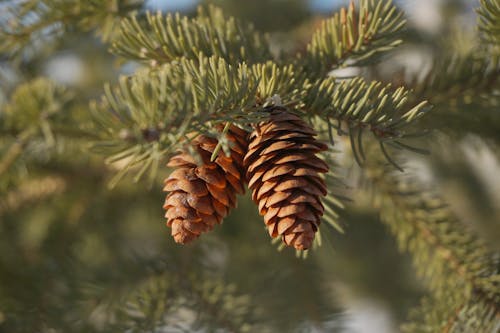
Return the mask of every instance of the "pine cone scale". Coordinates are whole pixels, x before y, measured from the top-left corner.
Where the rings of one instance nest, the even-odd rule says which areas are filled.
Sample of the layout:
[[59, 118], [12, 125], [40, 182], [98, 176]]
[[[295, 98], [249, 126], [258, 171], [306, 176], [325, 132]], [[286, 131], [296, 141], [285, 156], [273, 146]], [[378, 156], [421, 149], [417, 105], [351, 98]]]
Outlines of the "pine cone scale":
[[242, 182], [236, 177], [231, 174], [227, 174], [226, 176], [227, 180], [233, 189], [237, 194], [242, 194], [245, 192], [245, 188]]
[[197, 196], [203, 196], [208, 194], [208, 190], [203, 182], [197, 180], [191, 181], [183, 179], [169, 179], [165, 184], [164, 191], [182, 191], [187, 193], [191, 193]]
[[193, 156], [190, 155], [186, 153], [182, 153], [172, 158], [167, 164], [168, 167], [173, 167], [192, 166], [196, 166], [196, 162]]
[[280, 223], [277, 224], [277, 233], [279, 234], [283, 234], [295, 224], [296, 220], [296, 218], [288, 217], [290, 218], [285, 218], [280, 220]]
[[187, 196], [187, 203], [190, 207], [199, 212], [205, 214], [210, 215], [214, 213], [214, 209], [212, 205], [212, 201], [208, 198], [208, 196], [201, 197], [197, 197], [193, 195], [189, 194]]
[[210, 184], [219, 188], [224, 188], [225, 186], [224, 176], [222, 172], [220, 172], [217, 168], [211, 169], [206, 167], [204, 168], [196, 168], [195, 171], [195, 175], [199, 178], [204, 181], [208, 184]]
[[178, 207], [170, 207], [164, 216], [170, 219], [178, 219], [180, 218], [188, 220], [198, 221], [202, 220], [196, 215], [196, 210], [190, 208], [181, 206], [176, 206]]
[[224, 205], [228, 205], [229, 203], [228, 195], [226, 189], [226, 185], [222, 188], [217, 187], [208, 183], [206, 185], [208, 189], [209, 194], [213, 197], [212, 198]]
[[249, 145], [249, 149], [253, 149], [258, 146], [262, 144], [268, 140], [282, 140], [295, 139], [293, 140], [304, 138], [306, 139], [310, 137], [310, 135], [298, 132], [294, 133], [291, 133], [287, 131], [282, 131], [284, 132], [277, 133], [273, 133], [273, 135], [268, 135], [268, 134], [261, 136], [253, 136], [249, 137], [254, 141], [251, 141]]
[[268, 208], [281, 202], [288, 199], [288, 201], [292, 203], [296, 203], [297, 202], [293, 202], [289, 199], [293, 192], [289, 192], [286, 191], [282, 192], [276, 192], [274, 193], [265, 200], [260, 200], [264, 203], [266, 208]]

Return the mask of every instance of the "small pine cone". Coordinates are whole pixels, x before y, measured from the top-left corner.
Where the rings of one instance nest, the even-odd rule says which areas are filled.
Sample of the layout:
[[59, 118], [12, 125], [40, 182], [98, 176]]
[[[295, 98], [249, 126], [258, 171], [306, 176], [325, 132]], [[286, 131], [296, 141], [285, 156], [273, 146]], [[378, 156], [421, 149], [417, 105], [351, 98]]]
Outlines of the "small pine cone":
[[245, 181], [243, 165], [243, 157], [247, 149], [247, 132], [235, 126], [231, 126], [226, 135], [231, 144], [231, 153], [228, 158], [222, 151], [212, 163], [210, 158], [218, 143], [216, 139], [201, 135], [197, 136], [192, 142], [193, 147], [201, 159], [202, 165], [197, 165], [196, 158], [186, 150], [171, 158], [167, 166], [176, 168], [165, 181], [164, 191], [169, 192], [167, 196], [163, 207], [166, 211], [167, 225], [172, 228], [172, 235], [177, 243], [185, 244], [197, 238], [202, 233], [212, 230], [216, 224], [220, 224], [231, 208], [236, 207], [236, 194], [243, 194], [245, 190]]
[[270, 113], [270, 117], [268, 121], [258, 124], [250, 136], [248, 151], [244, 159], [244, 164], [247, 171], [248, 186], [252, 191], [252, 199], [258, 204], [259, 212], [263, 217], [271, 237], [281, 236], [285, 244], [303, 250], [310, 248], [324, 211], [324, 207], [321, 202], [321, 197], [326, 195], [327, 191], [325, 181], [318, 174], [328, 172], [328, 165], [315, 155], [319, 152], [329, 148], [314, 138], [316, 134], [312, 128], [297, 116], [287, 111], [283, 108], [274, 108]]

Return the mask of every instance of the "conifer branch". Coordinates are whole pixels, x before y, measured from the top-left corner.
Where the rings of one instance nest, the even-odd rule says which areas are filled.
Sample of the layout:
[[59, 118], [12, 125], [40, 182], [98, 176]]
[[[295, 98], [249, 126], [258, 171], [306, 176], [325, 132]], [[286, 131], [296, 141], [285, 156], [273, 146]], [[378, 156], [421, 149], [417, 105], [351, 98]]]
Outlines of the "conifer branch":
[[135, 15], [122, 20], [117, 38], [113, 40], [112, 51], [126, 58], [146, 62], [152, 65], [169, 63], [182, 57], [197, 60], [200, 53], [206, 57], [217, 56], [232, 64], [239, 62], [255, 62], [264, 61], [272, 58], [266, 38], [260, 34], [250, 25], [244, 25], [232, 17], [226, 18], [220, 9], [211, 5], [206, 9], [199, 7], [197, 17], [191, 19], [179, 14], [169, 14], [165, 16], [161, 13], [154, 14], [146, 12], [146, 22], [142, 25], [140, 16]]
[[483, 34], [483, 40], [490, 44], [494, 49], [495, 47], [498, 55], [500, 55], [499, 51], [500, 39], [500, 2], [497, 0], [480, 0], [480, 6], [478, 10], [478, 25], [479, 29]]
[[275, 103], [272, 97], [279, 97], [280, 104], [285, 105], [300, 106], [302, 100], [305, 96], [307, 91], [312, 85], [300, 69], [291, 64], [281, 66], [272, 61], [268, 61], [264, 63], [255, 64], [251, 66], [251, 72], [253, 76], [253, 80], [258, 83], [256, 95], [257, 104], [265, 106]]
[[13, 93], [8, 104], [5, 107], [5, 111], [2, 115], [0, 126], [4, 135], [0, 135], [0, 139], [4, 147], [4, 153], [0, 160], [0, 174], [6, 173], [10, 167], [23, 153], [28, 145], [36, 139], [42, 139], [44, 143], [47, 147], [52, 147], [56, 144], [57, 135], [53, 127], [59, 123], [64, 124], [68, 116], [67, 108], [71, 105], [73, 97], [71, 93], [62, 87], [45, 78], [37, 78], [27, 83], [20, 85]]
[[479, 55], [474, 51], [463, 55], [446, 55], [436, 58], [432, 67], [423, 79], [418, 82], [416, 78], [409, 84], [414, 90], [414, 96], [418, 99], [424, 98], [429, 100], [431, 104], [436, 106], [443, 105], [456, 109], [460, 107], [475, 104], [482, 106], [495, 106], [500, 103], [500, 95], [498, 95], [500, 88], [500, 61], [493, 59], [488, 55]]
[[[213, 331], [221, 329], [232, 332], [248, 332], [254, 325], [256, 313], [248, 296], [238, 294], [234, 285], [225, 285], [223, 281], [209, 279], [193, 274], [187, 276], [172, 272], [155, 274], [149, 278], [134, 285], [134, 291], [129, 291], [117, 308], [114, 327], [120, 331], [135, 332], [154, 331], [167, 328], [183, 330], [191, 330], [203, 328]], [[193, 316], [189, 318], [183, 317], [188, 312]]]
[[4, 175], [22, 154], [26, 146], [37, 131], [33, 128], [28, 128], [28, 129], [19, 134], [16, 138], [16, 141], [10, 143], [10, 146], [4, 150], [2, 158], [0, 160], [0, 175]]
[[446, 290], [441, 297], [425, 297], [419, 306], [411, 311], [409, 315], [409, 321], [401, 326], [403, 333], [432, 333], [437, 332], [448, 333], [471, 332], [496, 332], [500, 326], [500, 310], [497, 304], [486, 304], [481, 298], [474, 295], [470, 298], [463, 298], [454, 291]]
[[477, 54], [474, 50], [469, 53], [461, 55], [446, 55], [438, 57], [425, 77], [421, 80], [414, 79], [408, 85], [414, 90], [413, 101], [425, 99], [433, 105], [434, 111], [420, 121], [420, 125], [430, 129], [443, 129], [464, 132], [472, 132], [495, 138], [500, 128], [500, 113], [497, 109], [500, 105], [500, 61], [487, 54]]
[[[165, 64], [156, 71], [143, 72], [130, 79], [122, 79], [119, 87], [112, 92], [107, 88], [108, 92], [97, 113], [104, 117], [98, 120], [109, 135], [99, 147], [111, 148], [109, 161], [128, 160], [125, 165], [124, 172], [133, 165], [143, 164], [139, 176], [151, 167], [156, 168], [159, 158], [179, 148], [179, 144], [186, 141], [188, 133], [195, 132], [211, 136], [216, 135], [212, 130], [204, 128], [204, 124], [213, 125], [214, 121], [236, 123], [244, 127], [261, 119], [266, 113], [255, 112], [259, 107], [274, 103], [274, 96], [278, 97], [281, 103], [305, 110], [309, 115], [318, 115], [329, 124], [336, 120], [338, 133], [343, 133], [342, 123], [348, 123], [348, 134], [356, 133], [360, 138], [364, 129], [369, 129], [380, 141], [383, 152], [388, 141], [403, 148], [413, 148], [395, 139], [404, 139], [403, 127], [422, 116], [425, 102], [415, 105], [409, 111], [401, 112], [407, 106], [408, 92], [401, 88], [390, 94], [389, 89], [376, 82], [369, 84], [359, 79], [338, 83], [331, 78], [311, 83], [307, 71], [292, 64], [280, 66], [272, 61], [258, 63], [248, 67], [241, 61], [250, 62], [261, 61], [269, 58], [269, 47], [263, 47], [264, 39], [250, 27], [245, 30], [233, 19], [225, 20], [219, 8], [209, 7], [208, 14], [201, 8], [196, 18], [147, 14], [144, 29], [135, 15], [123, 21], [120, 36], [113, 44], [116, 52], [128, 58], [149, 61], [153, 64]], [[401, 15], [389, 1], [377, 5], [369, 0], [361, 4], [358, 42], [360, 55], [369, 51], [361, 47], [365, 40], [378, 41], [372, 45], [381, 45], [385, 33], [391, 35], [402, 26]], [[101, 111], [109, 108], [114, 109], [111, 113]], [[355, 14], [351, 5], [349, 17]], [[362, 148], [353, 146], [354, 150], [362, 152]], [[318, 50], [316, 56], [325, 55]]]
[[[383, 164], [368, 164], [365, 175], [374, 183], [381, 198], [380, 208], [382, 221], [387, 224], [396, 238], [401, 249], [411, 253], [418, 274], [426, 279], [433, 294], [439, 299], [448, 300], [447, 307], [448, 312], [464, 302], [473, 308], [478, 304], [483, 304], [484, 310], [481, 314], [494, 318], [500, 315], [500, 296], [498, 285], [500, 270], [498, 258], [488, 250], [487, 246], [465, 227], [437, 194], [423, 187], [416, 179], [390, 172]], [[438, 327], [433, 326], [428, 331], [437, 331]], [[421, 332], [417, 329], [410, 332]], [[439, 311], [438, 307], [433, 311]]]
[[61, 193], [65, 191], [67, 186], [66, 181], [61, 177], [48, 176], [39, 179], [23, 182], [12, 191], [5, 193], [7, 194], [0, 199], [0, 217], [8, 212], [14, 211], [22, 207], [27, 205]]
[[161, 159], [175, 151], [192, 139], [191, 134], [196, 133], [216, 137], [220, 134], [214, 125], [230, 122], [244, 127], [249, 123], [258, 121], [265, 115], [255, 112], [257, 83], [253, 78], [249, 69], [245, 64], [234, 68], [221, 58], [213, 57], [208, 58], [201, 55], [196, 60], [180, 59], [177, 64], [167, 64], [155, 70], [144, 70], [131, 77], [122, 77], [118, 86], [113, 88], [107, 86], [105, 95], [99, 103], [92, 103], [97, 126], [96, 130], [101, 134], [101, 141], [94, 146], [96, 150], [109, 154], [108, 162], [126, 161], [124, 171], [140, 162], [143, 167], [138, 173], [138, 177], [151, 168], [155, 169]]
[[[131, 76], [121, 78], [115, 86], [107, 85], [101, 101], [91, 103], [96, 134], [87, 132], [78, 117], [72, 117], [76, 94], [46, 79], [35, 79], [18, 87], [0, 114], [0, 174], [3, 185], [10, 171], [40, 146], [53, 148], [64, 138], [84, 134], [97, 137], [94, 149], [107, 155], [106, 161], [120, 169], [112, 183], [132, 169], [138, 179], [146, 173], [153, 179], [162, 161], [177, 149], [188, 147], [191, 139], [200, 134], [217, 138], [216, 148], [208, 153], [214, 159], [230, 152], [231, 142], [225, 135], [232, 125], [247, 129], [268, 117], [270, 106], [279, 105], [300, 114], [314, 124], [310, 132], [319, 132], [323, 140], [330, 136], [333, 146], [333, 131], [349, 137], [354, 156], [379, 193], [382, 220], [390, 229], [402, 249], [412, 254], [419, 275], [425, 278], [432, 293], [413, 314], [414, 322], [404, 326], [405, 332], [468, 332], [497, 331], [500, 326], [500, 270], [498, 253], [492, 253], [462, 222], [440, 197], [423, 186], [418, 179], [393, 173], [393, 167], [401, 168], [387, 147], [423, 152], [404, 141], [416, 135], [408, 131], [419, 119], [425, 125], [434, 124], [441, 115], [447, 124], [462, 118], [447, 111], [479, 109], [463, 118], [481, 117], [480, 128], [497, 134], [500, 91], [498, 46], [500, 42], [500, 5], [497, 0], [480, 0], [479, 28], [487, 45], [465, 55], [444, 57], [436, 62], [432, 71], [420, 82], [412, 82], [415, 92], [361, 79], [337, 80], [328, 72], [344, 66], [369, 64], [402, 42], [397, 38], [405, 23], [402, 13], [388, 0], [360, 0], [359, 12], [352, 4], [322, 24], [304, 53], [293, 59], [274, 61], [268, 40], [251, 26], [224, 16], [218, 8], [200, 9], [196, 18], [147, 13], [120, 19], [141, 6], [142, 0], [92, 0], [7, 1], [0, 8], [8, 13], [0, 19], [0, 56], [22, 56], [27, 45], [38, 46], [45, 40], [75, 29], [83, 31], [96, 30], [104, 39], [112, 42], [113, 51], [128, 60], [137, 60], [151, 65]], [[2, 291], [7, 295], [2, 312], [16, 314], [8, 326], [54, 330], [71, 321], [81, 313], [72, 309], [59, 318], [62, 307], [78, 308], [82, 292], [77, 285], [83, 277], [93, 276], [101, 283], [107, 274], [112, 304], [127, 303], [111, 315], [116, 331], [139, 332], [174, 328], [200, 330], [254, 331], [255, 313], [249, 299], [210, 275], [192, 274], [176, 269], [151, 275], [135, 267], [133, 279], [126, 274], [117, 293], [115, 273], [107, 265], [124, 254], [118, 250], [129, 237], [108, 246], [106, 233], [97, 244], [91, 244], [106, 218], [119, 220], [130, 212], [118, 212], [125, 198], [138, 197], [127, 188], [127, 197], [109, 193], [96, 197], [98, 229], [71, 227], [69, 232], [53, 231], [60, 221], [75, 220], [88, 209], [88, 194], [59, 198], [64, 202], [55, 213], [45, 240], [39, 242], [41, 254], [38, 261], [30, 258], [33, 248], [21, 257], [21, 263], [34, 264], [29, 272], [18, 275], [33, 285], [34, 295], [29, 291], [20, 297], [6, 287]], [[49, 166], [61, 176], [14, 182], [20, 186], [0, 198], [0, 215], [8, 218], [3, 239], [24, 250], [25, 227], [19, 228], [17, 210], [23, 205], [64, 192], [82, 168], [67, 170], [75, 157], [68, 154], [63, 164]], [[324, 176], [329, 194], [323, 202], [325, 210], [324, 222], [342, 232], [337, 212], [342, 207], [341, 178], [336, 172], [336, 157], [331, 150], [322, 156], [332, 172], [315, 178], [317, 184]], [[55, 267], [45, 267], [47, 260], [64, 258], [64, 249], [84, 260], [91, 271], [75, 273], [63, 259]], [[101, 180], [107, 171], [85, 169], [83, 192], [95, 191], [91, 180]], [[40, 271], [44, 275], [64, 273], [49, 289], [30, 278]], [[192, 327], [178, 327], [182, 311], [192, 311]], [[381, 148], [375, 153], [366, 147], [365, 133], [371, 133]], [[426, 98], [441, 112], [425, 120]], [[101, 246], [114, 255], [99, 262], [92, 262]], [[77, 324], [82, 332], [96, 323], [83, 320]], [[8, 258], [7, 263], [15, 274], [23, 270]], [[58, 235], [67, 243], [47, 246]], [[96, 296], [84, 305], [94, 310]], [[281, 159], [281, 150], [292, 147], [285, 144], [274, 155]], [[299, 133], [285, 126], [283, 132]], [[318, 232], [315, 246], [322, 242]], [[188, 155], [196, 157], [192, 147]]]
[[324, 76], [331, 70], [348, 65], [363, 65], [372, 61], [377, 57], [402, 43], [397, 36], [406, 23], [402, 13], [393, 5], [391, 0], [361, 0], [359, 11], [356, 10], [352, 1], [347, 9], [343, 8], [331, 18], [323, 21], [321, 28], [313, 35], [304, 58], [299, 60], [305, 62], [305, 72], [313, 75]]
[[2, 6], [2, 11], [6, 14], [0, 21], [0, 38], [2, 42], [0, 46], [0, 53], [5, 53], [11, 56], [20, 55], [25, 46], [38, 43], [51, 36], [56, 36], [71, 27], [76, 27], [84, 31], [96, 29], [97, 33], [105, 40], [109, 39], [113, 34], [120, 17], [124, 16], [130, 12], [139, 8], [142, 4], [142, 0], [111, 1], [103, 0], [73, 0], [69, 1], [63, 0], [22, 0], [20, 1], [11, 1], [7, 4]]
[[418, 148], [412, 147], [401, 141], [414, 135], [407, 132], [406, 128], [425, 114], [427, 107], [427, 101], [417, 103], [409, 101], [411, 95], [409, 91], [402, 87], [393, 90], [391, 85], [384, 85], [378, 81], [366, 82], [360, 78], [342, 81], [337, 81], [333, 78], [328, 78], [312, 84], [303, 101], [303, 107], [309, 114], [318, 116], [329, 125], [329, 130], [336, 130], [339, 135], [349, 135], [351, 140], [351, 146], [359, 164], [363, 165], [364, 157], [361, 135], [366, 131], [370, 131], [379, 142], [384, 152], [386, 144], [393, 145], [402, 148], [420, 152]]
[[343, 134], [342, 123], [348, 123], [347, 133], [369, 130], [384, 144], [388, 142], [407, 148], [412, 148], [397, 140], [405, 138], [404, 127], [424, 114], [425, 101], [406, 110], [409, 92], [402, 87], [390, 92], [390, 86], [383, 87], [379, 82], [366, 83], [361, 78], [337, 83], [332, 77], [312, 84], [291, 65], [280, 67], [271, 62], [254, 65], [250, 68], [243, 64], [238, 67], [230, 65], [221, 58], [213, 57], [208, 58], [200, 54], [197, 60], [179, 59], [178, 63], [169, 63], [153, 70], [144, 70], [131, 77], [122, 77], [117, 88], [106, 87], [107, 93], [99, 104], [94, 103], [93, 107], [102, 141], [94, 148], [108, 154], [110, 163], [127, 159], [124, 170], [139, 164], [143, 165], [138, 177], [151, 168], [156, 168], [160, 158], [173, 152], [186, 142], [187, 135], [194, 132], [217, 137], [219, 133], [213, 129], [213, 124], [230, 122], [245, 127], [266, 117], [267, 112], [259, 112], [274, 95], [283, 96], [282, 103], [291, 104], [305, 111], [308, 116], [318, 116], [327, 123], [338, 122], [338, 132]]

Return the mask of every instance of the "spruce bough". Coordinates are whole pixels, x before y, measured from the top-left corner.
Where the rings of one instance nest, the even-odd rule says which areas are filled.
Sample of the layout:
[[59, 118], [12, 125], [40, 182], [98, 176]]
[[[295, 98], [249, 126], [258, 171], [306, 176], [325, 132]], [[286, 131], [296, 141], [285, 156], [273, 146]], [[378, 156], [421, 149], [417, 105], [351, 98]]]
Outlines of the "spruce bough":
[[[305, 122], [315, 122], [320, 127], [326, 127], [329, 138], [335, 133], [349, 136], [356, 156], [361, 165], [363, 157], [362, 135], [370, 133], [372, 139], [378, 141], [384, 156], [396, 166], [387, 147], [391, 145], [413, 149], [406, 141], [409, 127], [427, 111], [426, 101], [409, 102], [411, 91], [374, 81], [368, 82], [361, 78], [338, 80], [328, 72], [364, 58], [359, 55], [385, 53], [400, 43], [395, 37], [405, 22], [401, 13], [388, 1], [361, 1], [359, 11], [352, 5], [342, 12], [342, 19], [327, 20], [314, 34], [306, 51], [285, 59], [275, 59], [266, 36], [261, 34], [251, 26], [227, 17], [217, 8], [199, 9], [197, 18], [189, 19], [178, 16], [147, 15], [144, 24], [138, 24], [139, 17], [135, 16], [125, 20], [113, 44], [113, 50], [121, 56], [141, 60], [150, 66], [129, 77], [122, 78], [116, 87], [109, 86], [100, 102], [93, 104], [96, 123], [104, 125], [103, 138], [95, 147], [108, 155], [111, 162], [124, 161], [125, 165], [112, 184], [129, 171], [137, 172], [136, 178], [157, 172], [162, 156], [168, 157], [189, 145], [193, 135], [216, 141], [211, 160], [231, 158], [232, 144], [221, 127], [238, 128], [243, 131], [258, 131], [279, 108], [296, 113], [297, 120], [288, 120], [279, 125], [292, 134], [302, 132], [312, 136], [316, 131]], [[258, 191], [253, 194], [272, 237], [280, 235], [286, 244], [303, 250], [313, 246], [314, 233], [318, 230], [321, 218], [339, 230], [339, 224], [336, 212], [341, 204], [333, 189], [327, 194], [325, 179], [338, 180], [333, 171], [321, 177], [329, 168], [320, 164], [303, 175], [281, 175], [285, 185], [279, 186], [279, 193], [292, 194], [292, 188], [282, 188], [288, 183], [308, 189], [315, 198], [304, 198], [296, 192], [289, 203], [290, 216], [284, 209], [267, 206], [263, 191], [278, 179], [266, 179], [261, 186], [254, 178], [250, 187]], [[304, 145], [304, 160], [315, 159], [315, 154], [328, 149], [325, 145], [307, 139], [293, 139], [279, 153], [290, 155], [287, 167], [302, 170], [305, 162], [294, 164], [292, 157]], [[210, 229], [192, 223], [205, 220], [180, 208], [180, 200], [166, 199], [168, 226], [177, 225], [174, 220], [192, 221], [190, 228], [201, 227], [198, 231], [191, 230], [197, 235]], [[263, 147], [257, 152], [251, 152], [245, 172], [249, 178], [256, 177], [253, 170], [261, 166], [252, 164], [257, 162], [272, 168], [268, 160], [276, 158], [273, 154], [266, 156]], [[167, 180], [165, 191], [182, 191], [177, 186], [181, 181]], [[200, 142], [194, 142], [189, 155], [195, 160]], [[302, 235], [303, 241], [297, 242], [288, 233], [295, 228], [294, 235]], [[338, 49], [348, 39], [351, 45], [338, 54]], [[152, 141], [143, 133], [157, 133]], [[252, 134], [249, 139], [256, 140], [261, 134]], [[195, 238], [178, 236], [177, 241]], [[196, 209], [184, 202], [185, 209]], [[207, 163], [202, 157], [200, 167]], [[309, 201], [298, 204], [299, 199]], [[180, 235], [177, 226], [174, 233]], [[318, 198], [327, 195], [323, 201]]]
[[[76, 221], [91, 201], [83, 195], [67, 196], [65, 192], [84, 183], [95, 191], [98, 186], [110, 197], [116, 192], [103, 189], [103, 174], [114, 173], [110, 188], [130, 173], [137, 182], [147, 176], [151, 184], [158, 184], [157, 173], [164, 173], [166, 161], [173, 170], [164, 183], [167, 224], [175, 241], [184, 244], [215, 228], [230, 212], [247, 186], [270, 235], [283, 245], [293, 246], [301, 256], [321, 245], [332, 228], [344, 233], [339, 217], [348, 192], [356, 205], [358, 198], [353, 189], [345, 190], [342, 160], [355, 161], [364, 182], [369, 184], [374, 206], [401, 249], [412, 255], [418, 275], [430, 293], [410, 315], [411, 321], [402, 327], [405, 332], [488, 332], [498, 330], [500, 314], [498, 247], [484, 243], [446, 203], [438, 189], [429, 190], [407, 165], [412, 152], [426, 152], [412, 143], [430, 128], [462, 137], [471, 132], [489, 138], [492, 146], [498, 145], [499, 66], [500, 10], [499, 0], [480, 0], [478, 26], [469, 49], [448, 48], [434, 56], [433, 69], [421, 79], [408, 80], [400, 87], [401, 80], [384, 77], [375, 65], [403, 43], [405, 20], [403, 12], [387, 0], [361, 0], [342, 9], [318, 25], [307, 45], [300, 45], [296, 51], [276, 52], [275, 41], [249, 24], [228, 16], [215, 6], [200, 7], [194, 17], [140, 11], [141, 1], [28, 0], [8, 3], [7, 19], [0, 21], [1, 54], [15, 67], [41, 54], [36, 51], [78, 31], [95, 32], [119, 59], [140, 63], [138, 70], [106, 85], [100, 99], [89, 102], [89, 95], [40, 77], [18, 84], [5, 79], [0, 97], [10, 96], [0, 111], [0, 187], [9, 193], [0, 197], [0, 217], [6, 220], [4, 243], [14, 242], [20, 214], [14, 213], [36, 201], [55, 198], [78, 202], [61, 220]], [[169, 266], [166, 275], [138, 271], [137, 281], [123, 289], [143, 290], [143, 296], [126, 298], [134, 305], [127, 311], [119, 313], [126, 331], [135, 331], [139, 326], [166, 327], [163, 316], [172, 304], [197, 304], [202, 309], [213, 303], [212, 314], [244, 312], [247, 305], [233, 307], [231, 291], [216, 284], [204, 286], [185, 278], [185, 273]], [[25, 317], [42, 326], [28, 330], [41, 331], [57, 326], [62, 298], [79, 300], [80, 295], [66, 295], [60, 279], [54, 286], [40, 287], [40, 304], [56, 303], [57, 320], [48, 322], [50, 312], [31, 318], [36, 311], [19, 311], [23, 323]], [[81, 259], [87, 251], [60, 251], [59, 247], [36, 244], [28, 249], [19, 246], [28, 266], [35, 259], [32, 250], [65, 252]], [[90, 139], [94, 152], [102, 153], [108, 166], [80, 168]], [[23, 300], [16, 296], [0, 302], [0, 319], [12, 308], [24, 309]], [[76, 222], [62, 228], [45, 229], [70, 231], [57, 239], [80, 240], [86, 229], [72, 229]], [[339, 70], [348, 67], [363, 68], [355, 77], [339, 77]], [[234, 332], [243, 316], [217, 322]], [[111, 256], [121, 254], [120, 242], [105, 244]], [[18, 238], [27, 243], [38, 241], [45, 231]], [[51, 187], [30, 193], [48, 180]], [[74, 310], [67, 318], [83, 317]], [[0, 289], [1, 294], [10, 296], [8, 288]], [[181, 248], [181, 253], [189, 253], [193, 248]], [[179, 302], [171, 303], [169, 297], [177, 297]], [[40, 180], [25, 178], [36, 174]], [[103, 233], [99, 228], [91, 235]]]

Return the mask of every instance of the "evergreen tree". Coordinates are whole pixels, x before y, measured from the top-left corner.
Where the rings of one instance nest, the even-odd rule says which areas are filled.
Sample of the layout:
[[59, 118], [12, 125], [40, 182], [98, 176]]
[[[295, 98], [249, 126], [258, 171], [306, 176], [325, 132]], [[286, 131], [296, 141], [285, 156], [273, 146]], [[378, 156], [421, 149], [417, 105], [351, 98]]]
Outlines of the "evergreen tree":
[[[500, 171], [500, 1], [479, 0], [474, 32], [456, 28], [457, 2], [443, 2], [442, 9], [448, 15], [441, 34], [427, 35], [407, 23], [404, 11], [389, 0], [354, 0], [327, 18], [314, 18], [303, 1], [210, 2], [186, 14], [151, 12], [141, 0], [24, 0], [0, 3], [0, 121], [0, 329], [7, 332], [257, 332], [342, 331], [349, 323], [349, 302], [343, 302], [346, 284], [351, 294], [377, 295], [391, 305], [403, 332], [498, 332], [500, 328], [500, 222], [499, 189], [491, 185], [491, 171]], [[429, 50], [429, 71], [414, 71], [396, 61], [399, 54]], [[53, 65], [64, 60], [71, 65], [68, 77]], [[483, 166], [479, 148], [497, 165]], [[295, 251], [272, 249], [264, 225], [278, 248], [295, 247]], [[168, 228], [161, 226], [163, 205]], [[251, 193], [237, 198], [248, 184]], [[407, 255], [414, 266], [406, 266]]]

